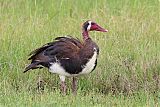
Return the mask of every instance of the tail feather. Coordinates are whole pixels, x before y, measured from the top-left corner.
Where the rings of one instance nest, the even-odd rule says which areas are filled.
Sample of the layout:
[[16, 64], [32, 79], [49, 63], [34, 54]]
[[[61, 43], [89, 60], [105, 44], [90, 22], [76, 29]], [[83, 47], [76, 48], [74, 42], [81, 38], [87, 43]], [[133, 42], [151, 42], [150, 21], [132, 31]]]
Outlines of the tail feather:
[[39, 67], [40, 62], [34, 62], [36, 63], [32, 63], [28, 65], [25, 69], [23, 73], [24, 73], [30, 70], [31, 69], [44, 68], [40, 66]]

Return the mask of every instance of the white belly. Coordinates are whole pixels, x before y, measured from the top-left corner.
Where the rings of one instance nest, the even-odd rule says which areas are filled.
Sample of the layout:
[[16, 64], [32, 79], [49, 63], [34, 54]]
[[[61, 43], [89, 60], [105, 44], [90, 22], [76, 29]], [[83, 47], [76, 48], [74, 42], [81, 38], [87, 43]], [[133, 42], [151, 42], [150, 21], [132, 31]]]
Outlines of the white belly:
[[53, 63], [51, 63], [50, 69], [49, 67], [50, 72], [54, 73], [65, 76], [71, 76], [71, 74], [67, 73], [63, 67], [57, 62]]
[[82, 70], [83, 71], [78, 74], [86, 74], [90, 73], [93, 69], [95, 65], [95, 62], [97, 58], [97, 52], [95, 50], [94, 53], [91, 59], [89, 59], [89, 60], [86, 64]]

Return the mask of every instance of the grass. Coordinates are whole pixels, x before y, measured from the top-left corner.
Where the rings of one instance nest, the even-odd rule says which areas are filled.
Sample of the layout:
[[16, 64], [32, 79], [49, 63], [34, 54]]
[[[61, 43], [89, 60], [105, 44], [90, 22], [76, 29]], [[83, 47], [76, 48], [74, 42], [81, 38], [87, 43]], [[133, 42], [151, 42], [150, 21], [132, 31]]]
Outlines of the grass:
[[[160, 27], [159, 23], [160, 15], [160, 1], [156, 0], [111, 0], [62, 0], [58, 1], [54, 0], [0, 0], [0, 77], [0, 106], [121, 106], [145, 106], [160, 106], [160, 37]], [[59, 79], [57, 75], [50, 74], [47, 69], [31, 71], [25, 74], [22, 73], [26, 64], [28, 63], [27, 58], [30, 51], [46, 43], [51, 41], [58, 36], [71, 35], [82, 39], [81, 34], [81, 23], [89, 19], [93, 20], [110, 31], [106, 33], [90, 32], [92, 39], [100, 46], [100, 54], [98, 60], [98, 65], [95, 71], [88, 75], [79, 78], [79, 82], [78, 95], [75, 97], [71, 94], [69, 90], [67, 96], [62, 96], [59, 91]], [[44, 90], [37, 90], [37, 81], [42, 80]], [[70, 87], [70, 81], [67, 80], [68, 87]]]
[[[95, 106], [95, 107], [100, 106], [119, 106], [117, 107], [126, 106], [139, 106], [143, 107], [150, 106], [155, 106], [154, 102], [153, 97], [147, 98], [147, 95], [143, 94], [145, 93], [138, 94], [135, 96], [127, 96], [127, 97], [122, 95], [116, 96], [109, 94], [107, 96], [99, 93], [89, 92], [89, 93], [85, 95], [82, 93], [81, 92], [75, 97], [71, 95], [63, 96], [60, 95], [59, 92], [48, 92], [48, 91], [44, 93], [46, 94], [38, 93], [18, 93], [20, 92], [16, 93], [15, 92], [11, 93], [5, 97], [1, 100], [1, 106], [32, 106], [36, 107], [43, 106], [65, 106], [78, 106], [82, 107]], [[143, 96], [143, 100], [142, 98]]]

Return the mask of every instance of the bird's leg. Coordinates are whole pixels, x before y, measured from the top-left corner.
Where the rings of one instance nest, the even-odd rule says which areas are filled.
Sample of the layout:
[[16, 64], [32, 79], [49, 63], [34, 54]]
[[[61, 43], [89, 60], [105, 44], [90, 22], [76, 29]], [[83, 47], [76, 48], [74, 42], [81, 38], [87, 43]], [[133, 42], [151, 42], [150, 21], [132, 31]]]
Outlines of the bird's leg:
[[72, 91], [75, 96], [77, 93], [77, 78], [75, 77], [73, 77], [72, 86]]
[[60, 88], [62, 93], [65, 95], [66, 95], [67, 88], [65, 82], [65, 76], [60, 75], [59, 78], [60, 76], [61, 84], [61, 88]]

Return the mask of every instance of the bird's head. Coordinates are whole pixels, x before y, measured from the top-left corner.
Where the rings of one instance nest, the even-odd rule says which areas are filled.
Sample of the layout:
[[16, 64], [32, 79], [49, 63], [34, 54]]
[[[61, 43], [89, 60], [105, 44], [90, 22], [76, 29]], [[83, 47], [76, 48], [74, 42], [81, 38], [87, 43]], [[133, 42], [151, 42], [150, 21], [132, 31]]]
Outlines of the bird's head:
[[90, 37], [89, 36], [88, 32], [91, 31], [98, 31], [103, 32], [107, 32], [109, 31], [105, 29], [101, 27], [101, 26], [94, 22], [90, 20], [89, 20], [85, 22], [82, 27], [82, 31], [83, 39], [86, 40]]
[[101, 26], [94, 22], [90, 20], [89, 20], [85, 22], [82, 27], [82, 30], [87, 32], [92, 31], [98, 31], [103, 32], [107, 32], [109, 31], [105, 29], [101, 27]]

